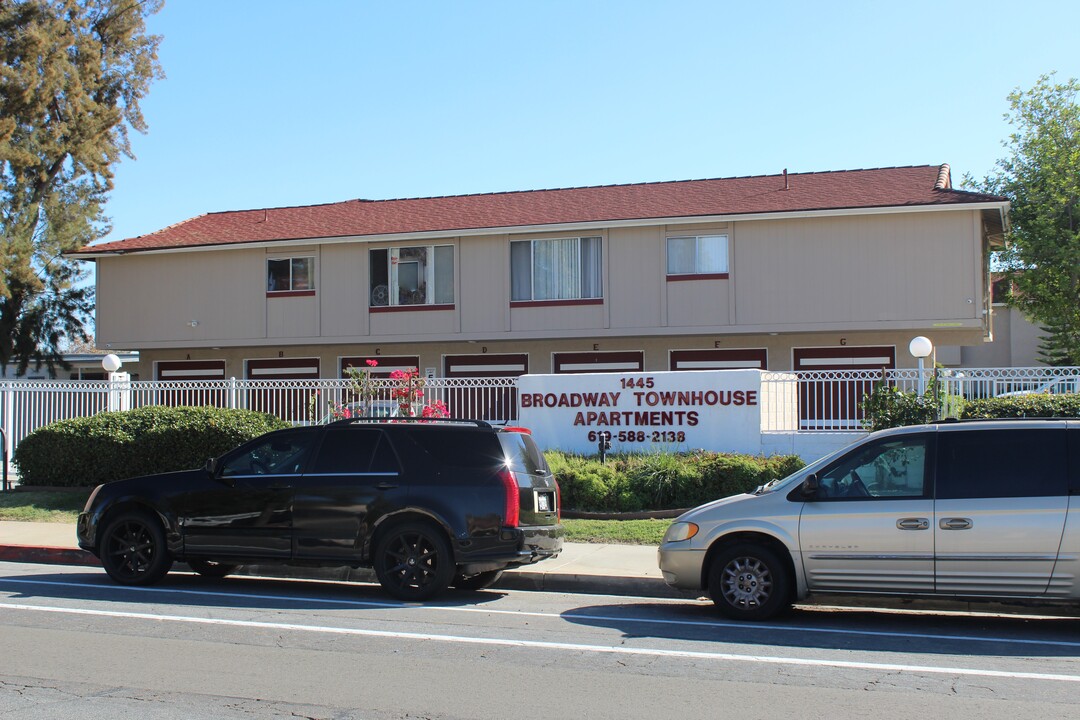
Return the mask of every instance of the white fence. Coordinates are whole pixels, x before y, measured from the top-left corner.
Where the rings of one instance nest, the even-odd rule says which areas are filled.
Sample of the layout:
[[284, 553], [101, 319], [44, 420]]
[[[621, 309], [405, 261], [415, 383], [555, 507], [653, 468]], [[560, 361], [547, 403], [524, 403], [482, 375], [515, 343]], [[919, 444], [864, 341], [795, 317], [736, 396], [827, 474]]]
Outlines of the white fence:
[[861, 402], [877, 383], [883, 382], [906, 392], [930, 391], [937, 384], [937, 391], [942, 395], [951, 395], [970, 400], [993, 397], [1029, 394], [1055, 394], [1080, 392], [1080, 366], [1060, 367], [928, 369], [923, 371], [906, 369], [763, 372], [762, 382], [781, 385], [798, 398], [797, 426], [789, 419], [770, 418], [772, 428], [796, 431], [849, 431], [861, 429], [863, 416]]
[[[333, 406], [353, 409], [362, 399], [352, 391], [352, 384], [347, 379], [258, 381], [233, 379], [222, 381], [176, 382], [141, 381], [116, 383], [105, 381], [3, 381], [0, 385], [0, 426], [8, 459], [20, 440], [36, 428], [63, 419], [90, 416], [103, 411], [153, 405], [207, 405], [264, 411], [298, 424], [327, 419]], [[885, 382], [909, 392], [920, 388], [919, 370], [763, 372], [762, 381], [784, 391], [772, 394], [785, 400], [763, 408], [763, 425], [777, 431], [852, 431], [862, 429], [861, 401], [877, 382]], [[1080, 367], [1036, 367], [1022, 368], [937, 369], [938, 391], [970, 399], [1019, 394], [1077, 392], [1080, 388]], [[517, 378], [433, 378], [411, 386], [412, 401], [418, 405], [443, 402], [452, 416], [484, 419], [498, 424], [517, 420]], [[371, 380], [368, 406], [374, 414], [389, 415], [401, 400], [394, 393], [403, 387], [399, 380]], [[936, 371], [925, 370], [921, 386], [930, 387]]]

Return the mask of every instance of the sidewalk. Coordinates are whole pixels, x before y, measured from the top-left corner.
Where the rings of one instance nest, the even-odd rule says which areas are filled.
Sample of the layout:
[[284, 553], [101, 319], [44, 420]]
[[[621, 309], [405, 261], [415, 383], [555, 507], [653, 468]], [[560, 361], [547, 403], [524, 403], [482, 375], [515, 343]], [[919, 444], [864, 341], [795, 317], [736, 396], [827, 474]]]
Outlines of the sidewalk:
[[[664, 584], [658, 567], [655, 546], [566, 543], [559, 557], [532, 565], [506, 571], [496, 588], [560, 592], [625, 595], [668, 598], [684, 598], [689, 596]], [[0, 521], [0, 561], [101, 566], [94, 556], [78, 548], [74, 524]], [[289, 566], [250, 566], [237, 573], [274, 577], [375, 582], [374, 574], [370, 569], [293, 567]]]

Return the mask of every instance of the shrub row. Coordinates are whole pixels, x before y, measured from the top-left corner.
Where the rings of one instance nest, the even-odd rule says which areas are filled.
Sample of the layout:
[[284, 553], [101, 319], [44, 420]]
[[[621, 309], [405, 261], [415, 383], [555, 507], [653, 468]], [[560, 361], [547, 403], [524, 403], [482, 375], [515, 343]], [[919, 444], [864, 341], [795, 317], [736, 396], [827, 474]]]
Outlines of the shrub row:
[[892, 386], [877, 384], [872, 392], [865, 395], [862, 404], [864, 415], [863, 423], [867, 430], [874, 431], [894, 427], [932, 422], [939, 417], [958, 417], [962, 419], [997, 419], [1030, 417], [1049, 418], [1080, 418], [1080, 394], [1035, 394], [967, 400], [956, 396], [946, 395], [941, 398], [942, 410], [937, 407], [930, 391], [921, 396], [916, 393], [905, 393]]
[[233, 410], [209, 407], [173, 407], [156, 406], [139, 408], [124, 412], [104, 412], [91, 417], [61, 421], [35, 430], [19, 442], [13, 458], [23, 485], [91, 487], [104, 482], [140, 475], [194, 468], [250, 439], [290, 425], [272, 415], [244, 410]]
[[999, 397], [966, 401], [960, 416], [966, 419], [982, 419], [1036, 417], [1075, 418], [1080, 417], [1080, 394], [1033, 394], [1007, 397]]
[[563, 507], [573, 510], [603, 512], [627, 512], [687, 508], [727, 496], [749, 491], [766, 482], [790, 474], [805, 465], [797, 455], [764, 457], [701, 451], [684, 454], [666, 453], [610, 456], [606, 465], [596, 459], [549, 450], [545, 456], [561, 489]]

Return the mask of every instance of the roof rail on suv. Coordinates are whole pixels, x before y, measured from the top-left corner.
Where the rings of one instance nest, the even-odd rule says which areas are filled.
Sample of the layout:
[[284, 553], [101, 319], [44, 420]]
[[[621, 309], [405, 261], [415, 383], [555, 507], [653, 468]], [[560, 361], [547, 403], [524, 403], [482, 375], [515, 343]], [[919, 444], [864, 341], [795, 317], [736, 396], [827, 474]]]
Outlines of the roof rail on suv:
[[1022, 416], [1018, 417], [982, 418], [943, 418], [925, 423], [930, 425], [937, 424], [948, 424], [1011, 421], [1036, 421], [1059, 420], [1074, 420], [1078, 419], [1074, 417], [1058, 416]]
[[472, 425], [481, 428], [493, 428], [488, 422], [482, 420], [455, 418], [393, 417], [353, 417], [336, 420], [327, 425], [337, 425], [350, 424], [355, 422], [391, 424], [410, 423], [437, 424], [455, 423]]

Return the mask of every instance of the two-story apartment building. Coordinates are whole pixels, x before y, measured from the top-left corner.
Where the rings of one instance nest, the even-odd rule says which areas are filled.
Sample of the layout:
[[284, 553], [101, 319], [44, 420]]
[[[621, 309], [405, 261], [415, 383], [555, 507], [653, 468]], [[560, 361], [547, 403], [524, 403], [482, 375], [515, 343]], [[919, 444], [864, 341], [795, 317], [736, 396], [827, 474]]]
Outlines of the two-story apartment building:
[[506, 376], [542, 373], [756, 367], [779, 370], [911, 366], [906, 345], [915, 334], [932, 338], [944, 363], [991, 337], [988, 252], [1001, 238], [1009, 205], [1003, 198], [953, 190], [948, 165], [746, 177], [378, 201], [356, 200], [322, 205], [208, 213], [139, 237], [86, 247], [74, 255], [97, 263], [97, 337], [100, 347], [139, 350], [145, 379], [303, 378], [339, 377], [346, 366], [377, 358], [381, 370], [414, 366], [435, 376]]

